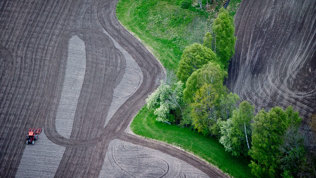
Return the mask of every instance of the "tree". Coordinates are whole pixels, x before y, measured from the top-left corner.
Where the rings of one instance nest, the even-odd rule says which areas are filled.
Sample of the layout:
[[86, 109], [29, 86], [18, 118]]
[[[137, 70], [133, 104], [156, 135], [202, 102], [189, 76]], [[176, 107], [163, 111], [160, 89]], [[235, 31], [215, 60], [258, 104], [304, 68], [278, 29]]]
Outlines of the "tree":
[[203, 46], [208, 47], [206, 48], [212, 49], [212, 36], [210, 32], [207, 32], [204, 37], [203, 40]]
[[[194, 102], [190, 104], [191, 112], [192, 124], [197, 130], [205, 135], [210, 134], [214, 136], [218, 136], [220, 132], [220, 128], [218, 124], [219, 120], [226, 120], [226, 118], [222, 118], [222, 113], [228, 112], [228, 108], [231, 108], [226, 106], [231, 106], [235, 105], [239, 98], [236, 94], [228, 93], [228, 89], [221, 83], [211, 84], [205, 83], [196, 93], [194, 97]], [[235, 107], [230, 107], [232, 108], [229, 112], [232, 112]], [[226, 100], [225, 103], [221, 101]]]
[[235, 44], [236, 38], [234, 35], [234, 26], [233, 19], [229, 14], [227, 10], [223, 8], [221, 8], [217, 17], [214, 21], [213, 25], [213, 29], [215, 37], [215, 50], [216, 54], [223, 65], [227, 68], [229, 61], [234, 54], [235, 50]]
[[295, 112], [292, 107], [288, 107], [285, 111], [289, 118], [288, 121], [289, 121], [288, 128], [284, 136], [283, 137], [283, 144], [282, 144], [279, 149], [281, 154], [279, 158], [280, 162], [280, 166], [283, 177], [301, 177], [300, 174], [303, 169], [304, 169], [303, 166], [306, 162], [306, 151], [304, 145], [304, 139], [302, 135], [301, 135], [299, 131], [299, 127], [301, 122], [298, 112]]
[[186, 47], [182, 55], [181, 59], [179, 63], [179, 67], [177, 72], [177, 76], [184, 84], [186, 81], [193, 72], [200, 68], [205, 64], [206, 64], [210, 61], [216, 61], [217, 59], [215, 53], [210, 49], [200, 44], [195, 43], [191, 45], [187, 47]]
[[311, 151], [306, 151], [305, 158], [302, 165], [300, 166], [299, 167], [299, 172], [297, 177], [315, 177], [316, 173], [316, 153]]
[[225, 94], [225, 97], [222, 97], [220, 102], [219, 109], [219, 117], [222, 119], [226, 120], [230, 118], [232, 116], [233, 112], [237, 107], [237, 103], [239, 100], [240, 99], [238, 95], [233, 93], [228, 93], [230, 94]]
[[192, 74], [188, 79], [186, 83], [186, 86], [183, 92], [184, 98], [184, 100], [188, 103], [192, 102], [195, 94], [197, 90], [201, 88], [204, 84], [213, 84], [213, 86], [222, 85], [223, 85], [224, 78], [227, 76], [227, 72], [221, 69], [219, 65], [212, 62], [209, 62], [209, 63], [196, 71], [192, 73]]
[[205, 83], [196, 93], [194, 98], [194, 102], [191, 105], [191, 116], [193, 120], [192, 124], [193, 124], [194, 128], [198, 130], [198, 132], [199, 132], [205, 135], [211, 134], [216, 136], [217, 134], [218, 136], [217, 129], [217, 113], [216, 106], [218, 106], [219, 105], [222, 94], [223, 93], [225, 92], [225, 88], [221, 84], [216, 86], [212, 84], [209, 84]]
[[229, 119], [226, 121], [219, 120], [218, 123], [217, 123], [220, 128], [220, 132], [221, 138], [220, 136], [219, 142], [224, 146], [225, 150], [225, 151], [230, 152], [234, 155], [235, 149], [233, 147], [233, 132], [232, 127], [233, 129], [232, 120], [233, 119]]
[[300, 177], [300, 173], [305, 162], [305, 155], [306, 153], [303, 142], [304, 140], [302, 136], [299, 132], [297, 127], [290, 127], [287, 131], [283, 138], [284, 142], [283, 145], [281, 145], [279, 149], [281, 153], [279, 160], [280, 160], [280, 166], [282, 173], [283, 177]]
[[284, 142], [284, 136], [289, 128], [293, 127], [297, 127], [300, 125], [301, 119], [298, 115], [298, 113], [294, 112], [292, 108], [288, 108], [285, 112], [281, 107], [273, 107], [268, 113], [262, 110], [255, 116], [254, 121], [252, 125], [252, 146], [249, 153], [253, 160], [252, 160], [250, 165], [252, 173], [256, 176], [261, 177], [274, 177], [281, 174], [281, 163], [280, 158], [282, 157], [282, 153], [280, 149]]
[[183, 87], [183, 83], [180, 81], [171, 86], [166, 84], [162, 82], [161, 84], [156, 91], [151, 94], [146, 100], [148, 110], [149, 109], [154, 109], [154, 113], [157, 117], [157, 121], [166, 122], [172, 123], [175, 122], [175, 116], [171, 115], [170, 116], [170, 112], [174, 110], [179, 109], [181, 110], [182, 95]]
[[237, 156], [242, 155], [247, 156], [248, 150], [250, 149], [251, 135], [251, 131], [250, 124], [254, 116], [254, 106], [249, 103], [250, 102], [244, 101], [240, 103], [239, 108], [233, 111], [233, 113], [232, 118], [226, 121], [221, 121], [220, 126], [221, 137], [219, 141], [225, 148], [226, 151], [231, 152], [233, 156]]

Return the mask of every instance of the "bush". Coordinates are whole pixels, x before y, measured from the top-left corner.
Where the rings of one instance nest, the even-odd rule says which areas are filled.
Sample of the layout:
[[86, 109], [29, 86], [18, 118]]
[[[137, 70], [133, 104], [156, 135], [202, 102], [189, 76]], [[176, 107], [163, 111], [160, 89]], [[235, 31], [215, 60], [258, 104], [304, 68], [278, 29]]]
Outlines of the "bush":
[[146, 99], [147, 107], [149, 109], [153, 109], [154, 113], [157, 117], [157, 121], [163, 122], [174, 123], [176, 122], [176, 118], [178, 118], [175, 114], [177, 109], [181, 109], [181, 104], [183, 87], [183, 83], [179, 81], [171, 86], [162, 82], [162, 83], [159, 88]]
[[191, 5], [192, 4], [191, 0], [183, 0], [181, 3], [181, 8], [186, 9], [188, 9]]

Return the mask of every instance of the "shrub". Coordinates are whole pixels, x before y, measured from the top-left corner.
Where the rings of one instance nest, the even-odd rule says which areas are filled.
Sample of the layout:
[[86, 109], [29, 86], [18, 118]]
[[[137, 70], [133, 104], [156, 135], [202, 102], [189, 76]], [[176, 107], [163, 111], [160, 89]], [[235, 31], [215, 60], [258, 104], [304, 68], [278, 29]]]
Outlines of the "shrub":
[[173, 123], [176, 122], [176, 118], [174, 115], [170, 114], [173, 110], [173, 114], [178, 113], [174, 111], [181, 108], [181, 104], [183, 87], [183, 83], [180, 81], [171, 86], [162, 82], [162, 83], [155, 92], [153, 92], [146, 100], [148, 110], [149, 109], [153, 109], [154, 113], [157, 117], [157, 121]]

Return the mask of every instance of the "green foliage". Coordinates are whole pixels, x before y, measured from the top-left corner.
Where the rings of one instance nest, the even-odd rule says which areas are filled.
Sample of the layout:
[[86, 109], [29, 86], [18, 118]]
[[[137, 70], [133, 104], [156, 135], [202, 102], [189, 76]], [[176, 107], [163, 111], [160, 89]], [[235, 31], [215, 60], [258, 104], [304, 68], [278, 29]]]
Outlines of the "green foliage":
[[227, 11], [228, 9], [230, 15], [233, 17], [234, 17], [239, 6], [241, 2], [241, 0], [230, 0], [230, 2], [227, 8]]
[[202, 158], [212, 165], [214, 165], [231, 176], [237, 178], [252, 177], [248, 164], [249, 160], [244, 158], [238, 158], [232, 157], [230, 153], [226, 152], [220, 143], [214, 138], [202, 135], [194, 131], [190, 128], [184, 127], [180, 127], [176, 125], [171, 125], [156, 121], [156, 115], [154, 115], [153, 111], [149, 110], [145, 107], [140, 110], [136, 117], [134, 119], [131, 125], [131, 130], [136, 134], [144, 136], [144, 137], [162, 141], [174, 145], [194, 154]]
[[[239, 108], [233, 111], [233, 113], [232, 118], [226, 121], [222, 121], [220, 124], [220, 130], [221, 134], [220, 143], [224, 146], [226, 151], [231, 152], [233, 156], [237, 156], [242, 155], [247, 156], [247, 155], [251, 141], [251, 131], [250, 124], [254, 116], [254, 106], [249, 103], [250, 102], [244, 101], [240, 103]], [[247, 143], [248, 140], [248, 145]]]
[[233, 153], [236, 152], [234, 148], [233, 147], [233, 128], [232, 119], [230, 119], [226, 121], [219, 120], [218, 123], [217, 123], [220, 128], [220, 132], [221, 136], [219, 140], [219, 141], [224, 147], [226, 152], [232, 152], [232, 155], [236, 155]]
[[187, 105], [184, 105], [182, 112], [182, 117], [180, 122], [180, 126], [184, 126], [191, 127], [192, 125], [192, 119], [190, 113], [191, 113], [191, 109], [190, 105], [186, 104]]
[[[214, 136], [218, 136], [220, 131], [219, 124], [218, 126], [218, 121], [222, 119], [227, 119], [222, 117], [222, 113], [225, 113], [224, 115], [225, 117], [227, 112], [231, 113], [235, 107], [230, 106], [236, 106], [236, 103], [240, 98], [236, 95], [228, 92], [227, 88], [221, 84], [209, 84], [205, 83], [196, 93], [194, 97], [194, 102], [190, 105], [191, 109], [192, 126], [196, 129], [203, 134], [206, 135], [210, 134]], [[227, 100], [224, 103], [223, 100]]]
[[227, 68], [229, 61], [234, 54], [235, 50], [235, 44], [236, 38], [234, 35], [234, 27], [233, 18], [229, 15], [228, 11], [223, 8], [221, 8], [218, 15], [213, 24], [213, 29], [215, 37], [215, 51], [222, 64]]
[[210, 49], [200, 44], [195, 43], [185, 48], [180, 61], [177, 73], [177, 77], [184, 83], [185, 83], [192, 73], [200, 68], [204, 65], [211, 61], [216, 61], [217, 59], [215, 53]]
[[218, 118], [216, 113], [217, 111], [215, 107], [219, 105], [221, 97], [225, 91], [224, 92], [225, 88], [221, 85], [216, 86], [214, 85], [205, 83], [196, 93], [194, 98], [194, 102], [191, 105], [191, 116], [193, 120], [193, 124], [194, 128], [198, 130], [198, 132], [199, 132], [205, 135], [211, 134], [214, 135], [218, 135], [217, 131], [218, 129], [216, 128], [217, 124], [216, 123]]
[[314, 152], [306, 152], [305, 159], [300, 167], [299, 165], [299, 169], [300, 169], [297, 177], [315, 177], [316, 173], [316, 153]]
[[204, 37], [203, 40], [203, 46], [207, 47], [208, 48], [212, 49], [212, 36], [210, 32], [207, 32]]
[[183, 0], [181, 3], [181, 8], [186, 9], [188, 9], [191, 5], [192, 4], [192, 0]]
[[[154, 54], [161, 62], [166, 69], [173, 71], [177, 69], [181, 56], [185, 47], [195, 42], [200, 43], [205, 33], [210, 30], [208, 23], [208, 19], [213, 19], [218, 11], [213, 9], [211, 13], [207, 13], [204, 11], [194, 10], [194, 8], [186, 9], [181, 9], [181, 0], [123, 0], [119, 0], [116, 11], [117, 16], [120, 22], [130, 31], [140, 39], [144, 43], [152, 49]], [[231, 0], [227, 9], [230, 13], [233, 16], [238, 8], [241, 0]], [[218, 3], [219, 8], [222, 3]]]
[[157, 59], [161, 61], [166, 70], [176, 72], [182, 54], [185, 47], [196, 42], [200, 43], [204, 35], [208, 29], [207, 18], [208, 20], [209, 13], [192, 10], [194, 8], [186, 9], [181, 9], [181, 2], [177, 0], [119, 0], [116, 13], [120, 22], [146, 45], [150, 48]]
[[217, 116], [224, 120], [225, 120], [229, 119], [232, 115], [234, 110], [235, 110], [237, 106], [237, 102], [238, 102], [240, 98], [239, 97], [237, 94], [229, 93], [230, 94], [225, 94], [224, 97], [221, 98], [220, 103], [218, 110], [219, 116]]
[[206, 66], [205, 64], [201, 69], [199, 69], [192, 73], [192, 74], [188, 79], [186, 83], [186, 87], [183, 92], [184, 96], [184, 100], [188, 103], [192, 102], [193, 100], [194, 95], [198, 89], [202, 87], [205, 83], [208, 84], [212, 84], [215, 86], [222, 85], [225, 77], [227, 76], [227, 72], [221, 69], [219, 65], [213, 62], [209, 62]]
[[[153, 53], [162, 63], [168, 72], [175, 72], [174, 70], [178, 68], [179, 61], [185, 47], [195, 42], [201, 43], [203, 36], [209, 29], [207, 21], [215, 16], [217, 10], [211, 13], [207, 13], [203, 11], [194, 8], [184, 9], [180, 8], [182, 0], [119, 0], [117, 7], [117, 16], [121, 23], [151, 49]], [[233, 159], [215, 139], [203, 136], [194, 132], [188, 128], [180, 128], [176, 126], [164, 124], [155, 120], [158, 116], [154, 114], [154, 110], [150, 110], [143, 108], [135, 118], [131, 126], [132, 130], [137, 134], [171, 143], [190, 151], [200, 156], [209, 162], [217, 166], [234, 177], [250, 177], [250, 169], [245, 165], [248, 160], [238, 159]], [[190, 124], [192, 119], [186, 116], [185, 123]], [[190, 107], [185, 107], [182, 113], [190, 112]], [[174, 110], [170, 110], [167, 116], [168, 118]], [[237, 0], [230, 0], [232, 2]]]
[[282, 153], [280, 149], [284, 142], [284, 136], [289, 128], [293, 127], [297, 128], [301, 121], [301, 119], [296, 111], [295, 113], [292, 108], [288, 108], [285, 112], [281, 107], [273, 107], [268, 113], [262, 110], [257, 114], [252, 125], [252, 146], [249, 153], [253, 160], [251, 162], [250, 166], [254, 175], [260, 177], [274, 177], [281, 174], [280, 168], [281, 164], [280, 158], [282, 157]]
[[280, 166], [282, 173], [283, 177], [300, 177], [299, 175], [302, 169], [302, 167], [306, 160], [305, 154], [306, 154], [303, 141], [304, 141], [303, 137], [302, 136], [299, 132], [297, 127], [292, 127], [287, 130], [287, 131], [283, 138], [284, 142], [283, 145], [281, 145], [279, 149], [281, 153], [280, 158]]
[[170, 114], [170, 111], [178, 109], [181, 109], [181, 105], [180, 107], [182, 97], [183, 89], [183, 83], [180, 81], [171, 86], [170, 86], [162, 82], [161, 84], [156, 91], [151, 94], [146, 100], [148, 110], [149, 109], [155, 110], [154, 111], [154, 113], [157, 117], [157, 121], [174, 123], [175, 122], [175, 118], [174, 116]]

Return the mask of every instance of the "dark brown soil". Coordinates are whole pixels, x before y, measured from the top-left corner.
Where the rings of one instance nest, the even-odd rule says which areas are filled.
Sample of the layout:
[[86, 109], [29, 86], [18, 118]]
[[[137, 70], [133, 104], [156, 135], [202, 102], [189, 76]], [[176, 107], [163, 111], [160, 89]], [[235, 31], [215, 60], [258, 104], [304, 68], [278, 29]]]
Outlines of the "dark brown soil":
[[[304, 119], [302, 130], [306, 132], [306, 138], [311, 141], [316, 139], [312, 137], [311, 128], [311, 116], [316, 110], [316, 9], [316, 0], [279, 0], [275, 1], [263, 0], [251, 1], [253, 0], [243, 0], [235, 17], [236, 34], [237, 38], [235, 55], [233, 56], [229, 72], [229, 78], [227, 82], [228, 87], [242, 98], [255, 104], [257, 110], [264, 108], [269, 109], [275, 106], [280, 106], [285, 108], [291, 105], [297, 110]], [[316, 142], [308, 144], [316, 148]]]
[[[66, 147], [65, 151], [55, 176], [60, 177], [98, 177], [110, 141], [116, 138], [129, 142], [156, 149], [183, 160], [201, 170], [211, 177], [221, 177], [225, 175], [206, 163], [178, 149], [163, 144], [159, 144], [130, 135], [124, 132], [132, 118], [143, 105], [147, 96], [158, 86], [160, 80], [164, 78], [163, 70], [160, 64], [146, 48], [120, 25], [116, 18], [115, 11], [117, 0], [98, 0], [87, 2], [80, 0], [71, 1], [59, 0], [45, 0], [41, 1], [31, 0], [5, 0], [0, 2], [0, 153], [0, 177], [12, 177], [16, 174], [25, 146], [25, 135], [28, 128], [43, 128], [48, 139], [55, 144]], [[61, 90], [64, 80], [67, 57], [67, 52], [69, 37], [76, 35], [85, 42], [86, 54], [86, 72], [78, 102], [70, 138], [63, 137], [56, 130], [56, 110], [61, 97]], [[113, 91], [122, 78], [124, 59], [120, 51], [115, 48], [110, 38], [104, 34], [103, 30], [107, 31], [135, 60], [141, 69], [143, 76], [143, 81], [138, 89], [117, 111], [104, 128], [106, 116], [113, 97]]]

